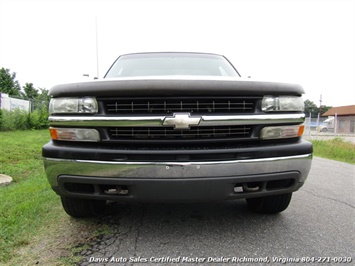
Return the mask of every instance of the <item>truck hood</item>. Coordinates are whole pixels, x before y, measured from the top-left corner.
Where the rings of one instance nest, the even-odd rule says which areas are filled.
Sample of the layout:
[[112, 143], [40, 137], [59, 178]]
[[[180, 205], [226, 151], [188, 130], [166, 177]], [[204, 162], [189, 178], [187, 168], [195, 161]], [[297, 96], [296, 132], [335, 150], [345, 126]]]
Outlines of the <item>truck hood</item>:
[[290, 95], [299, 96], [305, 93], [301, 85], [277, 82], [261, 81], [257, 81], [249, 79], [243, 79], [238, 77], [192, 76], [151, 76], [149, 77], [135, 77], [107, 79], [65, 84], [57, 85], [50, 89], [49, 94], [54, 97], [99, 96], [108, 96], [112, 97], [119, 96], [139, 96], [143, 97], [152, 96], [229, 96], [248, 95], [252, 96], [273, 95]]

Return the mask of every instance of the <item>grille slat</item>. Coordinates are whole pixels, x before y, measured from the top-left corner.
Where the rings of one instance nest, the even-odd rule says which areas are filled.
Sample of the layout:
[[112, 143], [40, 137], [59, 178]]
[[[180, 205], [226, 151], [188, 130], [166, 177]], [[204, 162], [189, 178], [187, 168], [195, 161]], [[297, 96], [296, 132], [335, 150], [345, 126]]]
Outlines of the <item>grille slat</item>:
[[220, 126], [216, 127], [192, 127], [187, 130], [178, 130], [171, 127], [123, 127], [109, 128], [108, 131], [111, 139], [121, 139], [119, 140], [128, 139], [158, 139], [164, 137], [164, 139], [199, 139], [236, 138], [245, 138], [250, 137], [251, 132], [252, 128], [245, 126]]
[[138, 99], [130, 98], [131, 99], [123, 98], [117, 98], [115, 99], [104, 99], [103, 101], [106, 113], [111, 114], [149, 114], [153, 113], [170, 114], [174, 112], [206, 113], [250, 113], [254, 112], [257, 98], [221, 98], [217, 99], [209, 98], [188, 98], [184, 99], [170, 98], [157, 99], [153, 98], [136, 98]]

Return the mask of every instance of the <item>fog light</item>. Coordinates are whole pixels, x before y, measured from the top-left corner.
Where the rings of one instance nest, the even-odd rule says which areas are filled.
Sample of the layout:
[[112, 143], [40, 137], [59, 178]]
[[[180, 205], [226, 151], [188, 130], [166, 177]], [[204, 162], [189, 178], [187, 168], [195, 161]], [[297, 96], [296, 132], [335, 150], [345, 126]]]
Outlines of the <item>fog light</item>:
[[269, 127], [265, 127], [261, 130], [260, 137], [262, 139], [272, 139], [291, 138], [300, 137], [303, 135], [304, 129], [304, 125], [293, 125], [291, 126], [281, 126]]
[[77, 141], [92, 142], [96, 142], [100, 141], [100, 136], [99, 132], [95, 129], [74, 128], [56, 128], [50, 127], [50, 131], [51, 137], [54, 140], [69, 141]]

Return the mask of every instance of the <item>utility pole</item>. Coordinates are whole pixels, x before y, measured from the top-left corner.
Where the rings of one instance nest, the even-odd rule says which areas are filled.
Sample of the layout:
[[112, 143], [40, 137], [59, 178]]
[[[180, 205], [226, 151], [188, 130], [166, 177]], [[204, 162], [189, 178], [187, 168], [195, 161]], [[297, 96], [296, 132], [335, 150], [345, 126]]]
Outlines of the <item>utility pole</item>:
[[95, 18], [95, 26], [96, 42], [96, 67], [97, 69], [96, 78], [99, 78], [99, 63], [98, 48], [98, 28], [97, 15]]
[[317, 122], [316, 138], [317, 140], [318, 136], [319, 126], [320, 120], [320, 116], [322, 109], [322, 95], [321, 93], [320, 98], [319, 102], [320, 102], [318, 115]]

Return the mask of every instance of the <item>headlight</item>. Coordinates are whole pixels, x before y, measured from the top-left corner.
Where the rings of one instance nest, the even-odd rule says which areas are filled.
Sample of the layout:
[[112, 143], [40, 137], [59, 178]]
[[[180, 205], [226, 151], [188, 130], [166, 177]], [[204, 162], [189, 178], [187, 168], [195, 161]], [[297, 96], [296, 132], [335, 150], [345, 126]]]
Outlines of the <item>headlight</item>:
[[49, 105], [49, 114], [62, 113], [97, 113], [98, 111], [98, 105], [96, 99], [93, 97], [86, 97], [84, 98], [52, 98]]
[[265, 96], [262, 101], [261, 109], [265, 112], [282, 111], [304, 111], [304, 103], [302, 97], [292, 96], [281, 96], [277, 97], [269, 96]]
[[303, 124], [301, 125], [280, 126], [266, 127], [265, 127], [261, 130], [260, 137], [262, 139], [272, 139], [293, 138], [300, 137], [303, 135], [304, 131], [304, 126]]

